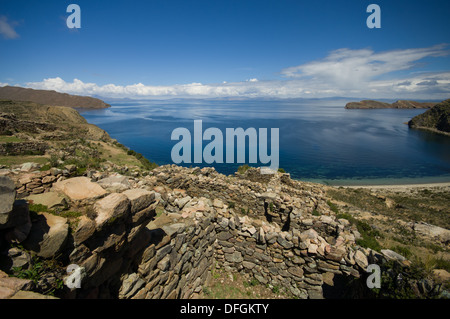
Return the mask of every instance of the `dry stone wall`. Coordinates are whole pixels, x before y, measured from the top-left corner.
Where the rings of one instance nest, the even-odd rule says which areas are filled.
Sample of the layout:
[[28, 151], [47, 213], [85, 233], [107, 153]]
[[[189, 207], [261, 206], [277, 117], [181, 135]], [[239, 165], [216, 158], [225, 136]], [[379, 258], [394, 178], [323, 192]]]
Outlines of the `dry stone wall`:
[[[231, 272], [239, 272], [250, 279], [255, 277], [260, 283], [283, 288], [289, 295], [301, 298], [323, 298], [324, 292], [323, 285], [334, 286], [334, 277], [357, 278], [365, 271], [373, 252], [356, 246], [357, 230], [344, 220], [338, 220], [326, 205], [323, 193], [310, 184], [282, 183], [283, 175], [279, 175], [265, 183], [238, 178], [233, 180], [210, 169], [190, 169], [173, 166], [165, 166], [154, 170], [149, 176], [138, 178], [124, 178], [111, 174], [99, 174], [97, 178], [77, 177], [68, 179], [59, 171], [37, 173], [42, 183], [44, 178], [51, 177], [50, 186], [45, 188], [44, 194], [58, 193], [65, 198], [69, 207], [85, 207], [86, 211], [69, 230], [67, 219], [42, 212], [16, 225], [7, 217], [8, 223], [0, 227], [2, 240], [14, 240], [45, 259], [58, 255], [66, 266], [73, 264], [81, 269], [81, 288], [66, 290], [63, 298], [111, 298], [136, 299], [197, 298], [211, 279], [211, 270], [221, 268]], [[16, 188], [27, 187], [34, 179], [25, 181], [26, 171], [17, 175]], [[95, 196], [83, 191], [94, 187], [103, 190]], [[14, 252], [10, 249], [5, 252], [14, 264]], [[20, 211], [25, 215], [29, 212], [24, 206]], [[155, 217], [157, 207], [164, 211]], [[318, 216], [312, 214], [315, 209], [321, 212]], [[11, 233], [20, 235], [11, 238]]]

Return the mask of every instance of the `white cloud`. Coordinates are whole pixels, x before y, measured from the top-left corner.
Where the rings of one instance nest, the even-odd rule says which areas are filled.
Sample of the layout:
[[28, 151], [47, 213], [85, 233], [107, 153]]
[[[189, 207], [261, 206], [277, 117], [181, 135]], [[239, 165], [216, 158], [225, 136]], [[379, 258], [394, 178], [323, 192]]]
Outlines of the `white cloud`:
[[344, 89], [361, 88], [361, 86], [366, 85], [375, 80], [380, 76], [388, 74], [397, 71], [411, 69], [417, 61], [427, 57], [433, 57], [442, 56], [448, 54], [444, 49], [446, 45], [439, 45], [428, 48], [398, 50], [376, 53], [370, 49], [351, 50], [346, 48], [333, 51], [324, 59], [289, 68], [283, 69], [280, 73], [289, 78], [307, 78], [314, 81], [322, 81]]
[[14, 29], [13, 25], [17, 24], [13, 22], [8, 22], [8, 21], [7, 17], [3, 16], [0, 16], [0, 33], [3, 37], [7, 39], [12, 39], [20, 37]]
[[449, 55], [445, 49], [446, 45], [439, 45], [428, 48], [397, 50], [377, 53], [368, 49], [355, 50], [341, 49], [331, 52], [326, 58], [281, 70], [284, 80], [260, 81], [254, 78], [240, 82], [227, 82], [211, 84], [194, 83], [163, 86], [149, 86], [141, 83], [123, 86], [114, 84], [98, 85], [94, 83], [85, 83], [78, 79], [68, 82], [58, 77], [46, 79], [40, 82], [29, 82], [26, 86], [37, 89], [44, 89], [83, 95], [97, 95], [107, 97], [151, 98], [188, 97], [202, 98], [225, 97], [272, 97], [277, 98], [300, 97], [324, 97], [339, 96], [373, 98], [445, 99], [450, 97], [450, 71], [422, 73], [412, 72], [405, 76], [395, 78], [395, 72], [412, 69], [421, 59]]

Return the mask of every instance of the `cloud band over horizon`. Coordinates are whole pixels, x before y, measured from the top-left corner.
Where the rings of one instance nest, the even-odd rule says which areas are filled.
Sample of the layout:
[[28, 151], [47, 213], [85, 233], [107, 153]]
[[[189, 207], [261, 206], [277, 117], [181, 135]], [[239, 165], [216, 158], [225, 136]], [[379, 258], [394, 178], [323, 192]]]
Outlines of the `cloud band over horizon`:
[[166, 98], [209, 98], [232, 97], [291, 98], [320, 98], [341, 96], [352, 97], [406, 99], [445, 99], [450, 97], [450, 70], [434, 71], [423, 70], [423, 59], [448, 57], [447, 43], [426, 48], [418, 48], [375, 52], [369, 49], [363, 49], [353, 50], [345, 48], [332, 51], [325, 58], [312, 61], [301, 65], [285, 68], [280, 71], [281, 78], [272, 80], [258, 80], [254, 78], [239, 82], [205, 84], [197, 83], [156, 86], [145, 85], [141, 83], [125, 85], [86, 83], [76, 78], [71, 82], [67, 82], [59, 77], [45, 79], [39, 82], [27, 82], [26, 87], [37, 89], [51, 90], [78, 95], [95, 95], [110, 98], [133, 98], [137, 99]]

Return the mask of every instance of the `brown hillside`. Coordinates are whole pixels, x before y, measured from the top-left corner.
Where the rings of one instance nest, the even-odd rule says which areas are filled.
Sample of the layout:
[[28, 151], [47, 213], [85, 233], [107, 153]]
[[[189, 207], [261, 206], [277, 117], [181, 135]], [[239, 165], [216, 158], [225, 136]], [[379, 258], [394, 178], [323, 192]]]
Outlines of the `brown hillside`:
[[110, 105], [99, 99], [86, 96], [71, 95], [54, 91], [42, 90], [36, 90], [28, 88], [7, 86], [3, 87], [0, 87], [0, 99], [5, 99], [17, 101], [28, 101], [53, 106], [65, 106], [75, 108], [87, 108], [98, 109], [110, 107]]

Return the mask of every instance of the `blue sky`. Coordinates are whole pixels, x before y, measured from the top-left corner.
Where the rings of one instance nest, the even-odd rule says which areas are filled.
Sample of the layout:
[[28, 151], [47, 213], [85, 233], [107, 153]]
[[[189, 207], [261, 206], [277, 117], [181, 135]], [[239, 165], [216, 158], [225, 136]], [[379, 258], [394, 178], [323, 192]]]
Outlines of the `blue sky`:
[[[101, 1], [97, 0], [45, 1], [0, 0], [0, 85], [16, 85], [86, 95], [97, 95], [109, 97], [154, 98], [177, 97], [320, 97], [337, 96], [438, 99], [450, 97], [450, 44], [449, 1], [381, 0], [263, 1], [231, 0], [185, 1], [157, 0]], [[66, 8], [73, 2], [81, 7], [81, 29], [68, 29], [66, 23]], [[367, 6], [373, 2], [381, 7], [381, 29], [370, 29], [366, 26]]]

